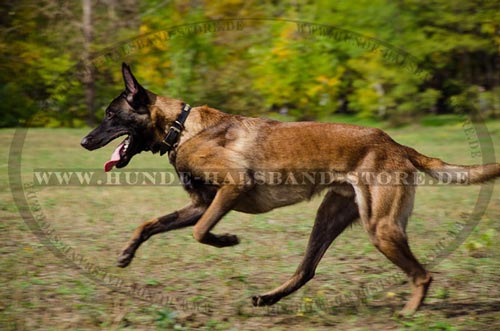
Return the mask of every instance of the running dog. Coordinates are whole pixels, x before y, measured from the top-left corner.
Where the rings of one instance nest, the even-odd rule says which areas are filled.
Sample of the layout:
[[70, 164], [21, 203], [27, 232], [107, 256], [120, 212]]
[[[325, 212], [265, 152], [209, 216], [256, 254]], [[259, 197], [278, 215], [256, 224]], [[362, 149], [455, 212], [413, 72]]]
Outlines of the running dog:
[[[201, 243], [218, 247], [236, 246], [240, 241], [235, 234], [216, 234], [212, 232], [217, 223], [231, 210], [254, 214], [261, 213], [309, 199], [322, 192], [327, 191], [317, 213], [304, 258], [291, 278], [280, 286], [266, 293], [252, 297], [253, 306], [271, 305], [300, 288], [314, 276], [316, 267], [333, 240], [355, 221], [359, 220], [367, 232], [369, 239], [381, 253], [406, 273], [414, 291], [402, 311], [403, 315], [413, 313], [419, 308], [425, 297], [432, 280], [431, 274], [422, 266], [410, 250], [405, 229], [414, 204], [416, 174], [421, 171], [438, 180], [446, 179], [449, 183], [469, 184], [485, 182], [500, 177], [500, 164], [464, 166], [445, 163], [439, 159], [426, 156], [409, 147], [397, 143], [381, 130], [353, 125], [310, 122], [283, 123], [278, 121], [227, 114], [206, 105], [192, 108], [182, 101], [157, 95], [140, 85], [127, 65], [123, 64], [121, 68], [126, 89], [107, 106], [103, 122], [81, 140], [81, 145], [89, 150], [99, 149], [118, 137], [125, 136], [104, 166], [105, 171], [126, 166], [135, 155], [143, 151], [163, 154], [168, 153], [169, 160], [178, 173], [185, 189], [190, 194], [191, 204], [172, 213], [147, 221], [137, 228], [118, 259], [118, 266], [125, 267], [130, 264], [138, 247], [155, 234], [192, 226], [194, 238]], [[382, 184], [373, 179], [382, 174], [388, 174], [391, 183]], [[270, 174], [280, 174], [281, 181], [271, 178]], [[361, 175], [367, 173], [374, 175], [368, 180]], [[330, 180], [324, 180], [324, 174], [329, 174]]]

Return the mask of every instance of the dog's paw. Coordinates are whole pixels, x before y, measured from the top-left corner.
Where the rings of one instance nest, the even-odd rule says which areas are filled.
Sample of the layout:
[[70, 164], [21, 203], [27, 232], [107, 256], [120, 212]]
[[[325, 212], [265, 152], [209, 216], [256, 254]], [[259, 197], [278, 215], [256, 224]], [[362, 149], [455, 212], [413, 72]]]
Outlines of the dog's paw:
[[278, 301], [279, 301], [279, 298], [267, 295], [256, 295], [252, 296], [252, 302], [253, 306], [268, 306], [272, 305]]
[[414, 310], [409, 310], [403, 309], [399, 311], [398, 311], [393, 314], [394, 316], [394, 317], [403, 319], [405, 318], [409, 318], [413, 315], [414, 315], [416, 311]]
[[134, 254], [132, 253], [124, 252], [121, 253], [117, 260], [117, 264], [116, 265], [121, 268], [124, 268], [128, 266], [131, 262], [134, 256]]
[[227, 234], [218, 235], [217, 237], [220, 247], [224, 247], [233, 246], [239, 244], [240, 242], [239, 238], [235, 235], [230, 234], [226, 233]]

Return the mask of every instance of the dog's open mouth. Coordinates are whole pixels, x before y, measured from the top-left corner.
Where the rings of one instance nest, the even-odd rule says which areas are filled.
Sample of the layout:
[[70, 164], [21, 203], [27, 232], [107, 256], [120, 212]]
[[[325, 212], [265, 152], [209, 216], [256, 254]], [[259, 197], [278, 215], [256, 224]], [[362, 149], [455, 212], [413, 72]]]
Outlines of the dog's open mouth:
[[132, 155], [131, 148], [130, 149], [132, 138], [131, 140], [131, 136], [127, 136], [127, 138], [122, 141], [117, 147], [112, 154], [110, 160], [104, 164], [104, 172], [108, 172], [113, 169], [113, 167], [121, 168], [127, 165]]

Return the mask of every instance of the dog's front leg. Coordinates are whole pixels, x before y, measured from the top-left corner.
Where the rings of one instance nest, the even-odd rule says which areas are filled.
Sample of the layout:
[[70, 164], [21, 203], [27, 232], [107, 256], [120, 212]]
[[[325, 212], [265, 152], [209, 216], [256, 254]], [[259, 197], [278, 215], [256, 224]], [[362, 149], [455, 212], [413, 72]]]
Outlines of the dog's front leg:
[[191, 204], [182, 209], [167, 215], [157, 218], [145, 222], [136, 229], [126, 246], [122, 251], [118, 259], [117, 265], [122, 268], [128, 266], [134, 257], [136, 251], [143, 242], [147, 240], [152, 236], [156, 234], [194, 225], [198, 221], [205, 211], [207, 207], [200, 205], [195, 205]]
[[222, 217], [233, 208], [235, 203], [241, 192], [241, 187], [234, 185], [228, 185], [220, 188], [217, 193], [214, 199], [193, 230], [193, 236], [198, 241], [205, 244], [217, 247], [223, 247], [232, 246], [238, 244], [240, 239], [235, 235], [227, 234], [217, 235], [210, 232]]

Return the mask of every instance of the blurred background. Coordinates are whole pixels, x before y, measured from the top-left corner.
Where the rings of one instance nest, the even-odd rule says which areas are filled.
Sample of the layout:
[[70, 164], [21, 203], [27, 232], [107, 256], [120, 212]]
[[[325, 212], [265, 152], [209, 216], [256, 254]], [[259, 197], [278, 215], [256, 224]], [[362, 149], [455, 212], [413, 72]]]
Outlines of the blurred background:
[[[36, 169], [88, 170], [102, 175], [102, 165], [114, 151], [115, 142], [90, 153], [80, 146], [81, 138], [102, 118], [105, 107], [122, 91], [121, 62], [129, 63], [142, 85], [154, 92], [183, 100], [193, 106], [206, 104], [226, 112], [284, 120], [310, 120], [346, 122], [383, 128], [395, 141], [454, 164], [475, 164], [500, 160], [500, 115], [500, 1], [461, 0], [258, 1], [248, 0], [201, 1], [197, 0], [15, 0], [0, 4], [0, 157], [0, 232], [0, 330], [30, 330], [332, 330], [475, 331], [500, 330], [500, 194], [500, 180], [483, 186], [419, 186], [408, 232], [413, 252], [435, 273], [434, 281], [422, 310], [411, 319], [392, 317], [403, 305], [411, 292], [402, 272], [375, 249], [361, 226], [355, 225], [338, 238], [322, 259], [313, 281], [268, 310], [252, 307], [250, 296], [268, 291], [286, 281], [302, 259], [320, 198], [259, 215], [230, 212], [217, 226], [217, 233], [237, 233], [242, 243], [224, 250], [196, 243], [190, 228], [156, 236], [142, 245], [130, 267], [123, 269], [115, 267], [117, 255], [132, 233], [144, 221], [174, 211], [190, 201], [181, 186], [37, 186], [17, 194], [28, 199], [25, 205], [14, 202], [16, 174], [20, 172], [25, 189], [34, 182]], [[172, 170], [167, 158], [142, 152], [123, 171], [129, 173], [147, 169]], [[25, 217], [30, 209], [45, 217], [35, 222], [44, 230], [45, 238]], [[151, 302], [148, 294], [170, 297], [170, 305]], [[486, 121], [472, 124], [467, 116], [477, 114]], [[36, 127], [25, 130], [13, 127], [25, 125]], [[114, 285], [106, 280], [108, 276], [119, 281]], [[445, 259], [433, 260], [438, 251]], [[323, 30], [321, 24], [336, 28]]]
[[[207, 104], [227, 112], [300, 120], [333, 120], [337, 114], [341, 120], [388, 121], [392, 124], [408, 123], [425, 117], [430, 121], [453, 120], [453, 114], [477, 111], [485, 118], [500, 118], [500, 3], [496, 1], [401, 0], [323, 1], [229, 1], [97, 0], [66, 1], [50, 0], [19, 0], [2, 4], [0, 25], [2, 58], [0, 65], [0, 127], [15, 126], [36, 114], [31, 124], [35, 126], [58, 127], [78, 127], [96, 124], [107, 104], [122, 88], [120, 65], [122, 61], [129, 62], [142, 83], [152, 91], [184, 100], [192, 105]], [[283, 18], [331, 25], [385, 42], [388, 47], [401, 49], [414, 56], [415, 65], [425, 71], [426, 75], [418, 75], [396, 63], [388, 63], [379, 52], [372, 52], [352, 42], [317, 36], [310, 39], [297, 32], [297, 25], [281, 21], [262, 20], [246, 21], [242, 30], [195, 33], [153, 43], [96, 67], [91, 59], [107, 50], [119, 47], [132, 38], [184, 24], [237, 17]]]

